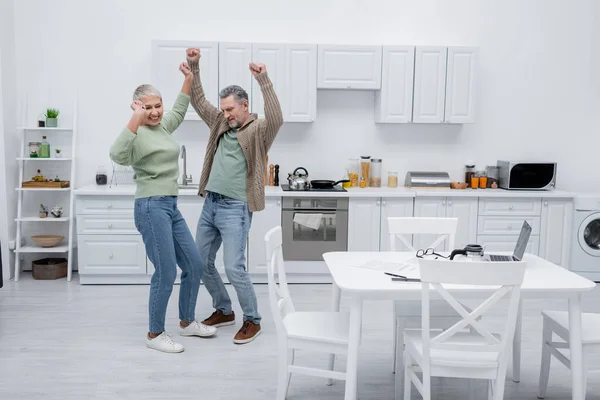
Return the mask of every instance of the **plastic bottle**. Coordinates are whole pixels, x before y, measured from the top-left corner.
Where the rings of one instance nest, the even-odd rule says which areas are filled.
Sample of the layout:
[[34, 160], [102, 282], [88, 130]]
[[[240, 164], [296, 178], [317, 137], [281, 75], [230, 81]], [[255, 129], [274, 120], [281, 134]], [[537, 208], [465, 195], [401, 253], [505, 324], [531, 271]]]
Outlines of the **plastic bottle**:
[[42, 142], [40, 143], [39, 152], [39, 157], [42, 158], [50, 158], [50, 144], [46, 141], [46, 136], [42, 136]]

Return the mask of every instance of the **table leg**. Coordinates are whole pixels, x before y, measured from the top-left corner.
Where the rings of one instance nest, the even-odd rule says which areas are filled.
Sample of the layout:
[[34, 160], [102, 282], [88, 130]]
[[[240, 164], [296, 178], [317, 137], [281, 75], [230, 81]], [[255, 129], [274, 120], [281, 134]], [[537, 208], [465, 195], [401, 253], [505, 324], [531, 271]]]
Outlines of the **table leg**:
[[[332, 304], [331, 308], [332, 312], [339, 312], [340, 308], [341, 294], [341, 289], [333, 281], [332, 286]], [[329, 354], [329, 369], [332, 370], [334, 369], [335, 359], [335, 354]], [[333, 384], [333, 379], [327, 379], [327, 385], [330, 386]]]
[[571, 296], [569, 300], [569, 327], [570, 335], [569, 339], [570, 343], [570, 354], [572, 381], [572, 400], [584, 400], [583, 395], [583, 367], [582, 350], [581, 303], [581, 295], [578, 293]]
[[521, 351], [522, 331], [522, 298], [519, 302], [517, 318], [513, 340], [513, 369], [512, 373], [514, 382], [520, 382]]
[[347, 359], [345, 394], [345, 400], [355, 400], [357, 396], [357, 382], [358, 356], [362, 319], [362, 307], [363, 309], [362, 299], [358, 298], [352, 298], [350, 320], [349, 345]]

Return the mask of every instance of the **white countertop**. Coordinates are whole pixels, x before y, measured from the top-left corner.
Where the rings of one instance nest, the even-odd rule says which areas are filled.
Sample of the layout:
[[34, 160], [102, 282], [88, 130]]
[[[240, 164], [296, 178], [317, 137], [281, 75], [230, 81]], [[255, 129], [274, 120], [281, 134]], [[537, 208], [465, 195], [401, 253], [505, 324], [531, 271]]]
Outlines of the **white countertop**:
[[[518, 191], [497, 189], [411, 189], [403, 187], [393, 188], [386, 187], [378, 188], [351, 188], [344, 192], [287, 191], [283, 191], [280, 187], [265, 187], [265, 197], [313, 197], [317, 196], [326, 197], [397, 197], [481, 197], [504, 198], [518, 197], [531, 198], [573, 198], [577, 194], [558, 190], [550, 191]], [[111, 187], [107, 186], [89, 185], [74, 190], [76, 195], [123, 196], [133, 196], [135, 192], [135, 185], [118, 185]], [[198, 196], [198, 189], [179, 189], [179, 196]]]

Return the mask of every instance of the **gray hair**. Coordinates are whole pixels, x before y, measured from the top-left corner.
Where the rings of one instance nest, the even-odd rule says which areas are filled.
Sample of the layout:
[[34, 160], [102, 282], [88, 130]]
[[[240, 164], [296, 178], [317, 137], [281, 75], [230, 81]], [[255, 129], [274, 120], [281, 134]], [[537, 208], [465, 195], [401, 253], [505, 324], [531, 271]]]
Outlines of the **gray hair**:
[[237, 85], [231, 85], [226, 87], [219, 92], [219, 98], [223, 99], [231, 95], [237, 103], [243, 103], [244, 100], [248, 101], [248, 94], [244, 89]]
[[135, 89], [133, 96], [133, 100], [140, 100], [141, 102], [141, 99], [147, 96], [156, 96], [162, 99], [161, 93], [153, 86], [149, 84], [142, 84]]

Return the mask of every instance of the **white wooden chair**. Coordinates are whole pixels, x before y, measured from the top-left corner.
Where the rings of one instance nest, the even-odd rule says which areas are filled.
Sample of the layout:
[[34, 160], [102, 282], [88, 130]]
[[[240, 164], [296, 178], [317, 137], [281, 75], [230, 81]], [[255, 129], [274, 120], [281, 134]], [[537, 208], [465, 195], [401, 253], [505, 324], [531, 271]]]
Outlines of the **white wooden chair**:
[[[333, 370], [333, 363], [328, 370], [294, 365], [294, 355], [296, 349], [337, 354], [347, 354], [348, 348], [349, 322], [349, 313], [333, 312], [300, 312], [295, 310], [287, 285], [282, 249], [282, 232], [281, 227], [277, 226], [265, 234], [269, 295], [269, 300], [275, 323], [278, 342], [278, 384], [276, 400], [284, 400], [288, 390], [291, 374], [295, 373], [340, 380], [346, 380], [346, 372], [338, 372]], [[275, 273], [277, 273], [279, 285], [276, 281]]]
[[[473, 379], [485, 379], [489, 381], [488, 400], [503, 400], [507, 367], [519, 309], [520, 291], [527, 262], [482, 262], [423, 259], [419, 261], [422, 290], [422, 330], [408, 330], [404, 332], [406, 347], [406, 353], [404, 359], [404, 400], [410, 400], [413, 383], [424, 400], [431, 400], [431, 377], [449, 377]], [[430, 287], [461, 315], [462, 319], [450, 328], [442, 332], [430, 330]], [[444, 285], [492, 286], [493, 294], [471, 312], [467, 311], [452, 294], [460, 294], [460, 287], [455, 287], [451, 294]], [[477, 319], [507, 295], [509, 299], [508, 309], [501, 312], [503, 331], [501, 335], [493, 334], [480, 323]], [[422, 381], [417, 377], [416, 372], [422, 372]], [[463, 331], [467, 326], [472, 328], [470, 332]], [[495, 309], [495, 318], [499, 312]]]
[[[454, 249], [458, 218], [401, 217], [388, 217], [388, 229], [390, 244], [390, 251], [397, 251], [396, 243], [399, 239], [408, 250], [416, 253], [417, 249], [412, 246], [411, 235], [415, 234], [438, 235], [428, 248], [435, 248], [447, 239], [449, 250]], [[402, 351], [398, 352], [397, 349], [403, 349], [404, 344], [402, 332], [406, 329], [421, 329], [421, 305], [419, 301], [394, 301], [393, 307], [394, 329], [394, 361], [393, 372], [401, 371], [403, 365], [402, 358]], [[432, 329], [446, 329], [460, 319], [459, 315], [445, 302], [441, 301], [432, 301], [432, 309], [430, 313], [432, 320]]]
[[[541, 365], [539, 385], [538, 398], [544, 398], [546, 394], [548, 383], [550, 370], [551, 356], [553, 356], [570, 370], [571, 360], [559, 351], [559, 349], [569, 349], [569, 339], [570, 335], [569, 328], [569, 319], [568, 312], [556, 311], [547, 311], [542, 311], [543, 321], [543, 335]], [[584, 400], [587, 386], [588, 364], [587, 359], [590, 351], [600, 351], [600, 314], [592, 313], [582, 313], [582, 339], [583, 349], [582, 353], [583, 369], [583, 380]], [[563, 342], [553, 342], [553, 333], [565, 341]]]

